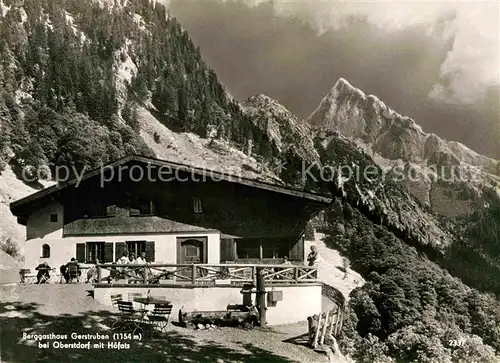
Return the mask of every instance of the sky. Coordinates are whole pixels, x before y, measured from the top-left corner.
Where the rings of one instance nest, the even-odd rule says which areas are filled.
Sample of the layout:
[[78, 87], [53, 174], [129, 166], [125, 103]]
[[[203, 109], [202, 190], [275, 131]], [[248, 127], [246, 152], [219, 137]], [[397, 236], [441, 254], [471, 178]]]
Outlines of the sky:
[[500, 159], [500, 2], [401, 1], [396, 2], [340, 0], [307, 1], [227, 0], [223, 1], [201, 0], [170, 0], [168, 4], [170, 14], [178, 19], [201, 50], [203, 58], [216, 71], [220, 80], [235, 98], [242, 100], [259, 93], [263, 93], [277, 100], [300, 117], [307, 118], [341, 76], [368, 94], [374, 94], [399, 113], [412, 118], [427, 132], [433, 132], [446, 139], [458, 141], [483, 154]]

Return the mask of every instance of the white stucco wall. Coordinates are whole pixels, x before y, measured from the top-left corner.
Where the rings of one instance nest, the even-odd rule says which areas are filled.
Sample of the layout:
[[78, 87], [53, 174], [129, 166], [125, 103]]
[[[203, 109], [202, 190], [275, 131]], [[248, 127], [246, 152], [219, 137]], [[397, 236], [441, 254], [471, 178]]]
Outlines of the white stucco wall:
[[[211, 263], [215, 264], [220, 262], [220, 233], [216, 232], [204, 232], [165, 234], [152, 234], [100, 236], [62, 237], [62, 229], [42, 238], [35, 238], [26, 241], [24, 246], [25, 254], [25, 260], [24, 264], [25, 268], [34, 269], [37, 265], [46, 261], [52, 267], [58, 268], [61, 265], [67, 263], [72, 257], [76, 257], [76, 244], [95, 241], [118, 242], [143, 240], [155, 242], [155, 262], [161, 262], [167, 264], [173, 264], [177, 263], [177, 237], [207, 237], [207, 263]], [[42, 258], [42, 245], [47, 243], [50, 247], [50, 258]]]
[[[62, 205], [58, 203], [53, 203], [42, 208], [34, 212], [28, 217], [26, 226], [27, 240], [38, 238], [62, 238], [63, 234], [63, 216], [64, 211]], [[57, 214], [58, 218], [57, 222], [50, 222], [50, 214]]]
[[274, 290], [283, 292], [283, 300], [276, 302], [276, 306], [268, 306], [267, 313], [267, 320], [269, 325], [275, 325], [293, 323], [307, 320], [307, 317], [322, 312], [322, 299], [321, 295], [322, 287], [319, 283], [312, 285], [303, 285], [275, 287]]
[[[122, 294], [124, 300], [128, 300], [128, 292], [142, 293], [145, 297], [149, 289], [151, 295], [164, 296], [173, 304], [172, 319], [177, 322], [179, 309], [186, 311], [209, 311], [226, 310], [228, 304], [241, 304], [243, 300], [240, 287], [197, 287], [193, 288], [187, 287], [161, 287], [157, 285], [148, 287], [96, 287], [94, 291], [94, 297], [100, 304], [111, 306], [110, 294]], [[308, 316], [320, 313], [322, 307], [321, 284], [298, 285], [276, 286], [274, 290], [283, 292], [283, 300], [278, 302], [273, 307], [269, 306], [266, 313], [268, 325], [276, 325], [300, 322], [306, 320]], [[255, 301], [255, 294], [252, 294], [252, 301]]]

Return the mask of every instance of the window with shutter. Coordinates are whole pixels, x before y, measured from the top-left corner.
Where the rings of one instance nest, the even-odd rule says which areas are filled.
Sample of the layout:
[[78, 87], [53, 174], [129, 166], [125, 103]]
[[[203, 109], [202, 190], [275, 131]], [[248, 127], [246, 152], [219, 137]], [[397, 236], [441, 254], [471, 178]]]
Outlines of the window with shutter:
[[147, 241], [127, 241], [126, 244], [126, 249], [129, 254], [134, 254], [135, 258], [136, 258], [141, 255], [142, 252], [145, 252], [146, 242]]
[[85, 243], [77, 243], [76, 248], [76, 257], [77, 261], [81, 263], [85, 262], [85, 250], [86, 248]]
[[149, 263], [150, 262], [154, 262], [155, 260], [155, 242], [153, 241], [147, 241], [145, 244], [146, 261]]
[[42, 256], [40, 257], [45, 258], [50, 258], [50, 246], [48, 244], [44, 244], [42, 247]]
[[109, 262], [113, 262], [113, 253], [114, 245], [111, 241], [111, 243], [105, 243], [104, 248], [104, 262], [109, 263]]
[[85, 262], [88, 263], [95, 263], [97, 259], [98, 260], [100, 261], [104, 261], [105, 257], [104, 253], [105, 243], [106, 242], [87, 242], [86, 247], [86, 258]]

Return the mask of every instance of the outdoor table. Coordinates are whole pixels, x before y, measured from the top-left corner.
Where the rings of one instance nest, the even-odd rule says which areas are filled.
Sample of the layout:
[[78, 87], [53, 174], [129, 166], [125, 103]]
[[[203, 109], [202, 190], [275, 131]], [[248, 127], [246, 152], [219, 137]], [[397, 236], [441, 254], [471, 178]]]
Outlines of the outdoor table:
[[170, 304], [171, 302], [167, 300], [151, 297], [138, 297], [133, 299], [133, 301], [142, 304], [144, 308], [142, 311], [143, 315], [142, 318], [144, 319], [146, 316], [148, 311], [146, 308], [147, 305], [154, 304], [152, 305], [159, 304]]
[[134, 298], [133, 301], [136, 302], [140, 303], [144, 305], [157, 304], [169, 304], [172, 302], [167, 300], [153, 297], [136, 297], [138, 298]]

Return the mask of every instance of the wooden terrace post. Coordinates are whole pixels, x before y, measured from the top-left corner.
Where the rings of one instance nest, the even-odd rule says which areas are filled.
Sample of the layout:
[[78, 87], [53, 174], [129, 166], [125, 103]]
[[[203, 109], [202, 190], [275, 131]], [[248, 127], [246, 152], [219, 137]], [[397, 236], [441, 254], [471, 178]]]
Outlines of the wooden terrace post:
[[194, 264], [192, 264], [192, 284], [195, 285], [196, 283], [196, 265]]
[[259, 313], [260, 327], [265, 327], [267, 322], [266, 321], [266, 295], [265, 284], [264, 273], [263, 275], [264, 270], [261, 266], [257, 270], [257, 278], [256, 293], [257, 305]]
[[144, 265], [143, 268], [143, 283], [146, 284], [148, 283], [148, 275], [147, 271], [148, 273], [147, 265]]
[[97, 276], [97, 283], [100, 283], [102, 278], [102, 273], [101, 268], [99, 264], [96, 264]]

